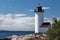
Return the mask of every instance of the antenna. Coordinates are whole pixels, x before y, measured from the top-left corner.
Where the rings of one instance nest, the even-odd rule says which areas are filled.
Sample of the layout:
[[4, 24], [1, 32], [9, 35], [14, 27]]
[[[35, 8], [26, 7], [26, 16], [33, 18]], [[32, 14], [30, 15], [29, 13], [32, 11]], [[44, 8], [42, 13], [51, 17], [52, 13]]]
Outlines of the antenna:
[[[39, 2], [38, 7], [40, 5], [41, 7], [40, 3], [41, 5], [42, 0], [38, 0], [38, 4]], [[49, 7], [42, 7], [42, 9], [49, 9]]]
[[[37, 0], [35, 1], [39, 3], [37, 6], [42, 6], [40, 5], [41, 3], [40, 2], [43, 0]], [[43, 10], [51, 8], [49, 7], [42, 7]], [[35, 10], [33, 9], [28, 10], [32, 12]]]

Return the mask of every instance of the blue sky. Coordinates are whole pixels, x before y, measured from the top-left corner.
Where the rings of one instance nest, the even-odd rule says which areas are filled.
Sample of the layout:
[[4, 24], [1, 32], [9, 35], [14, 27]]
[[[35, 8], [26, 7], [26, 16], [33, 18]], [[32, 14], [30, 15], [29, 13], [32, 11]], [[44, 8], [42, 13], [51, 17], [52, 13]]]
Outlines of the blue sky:
[[60, 0], [0, 0], [0, 13], [5, 13], [3, 14], [10, 13], [25, 13], [29, 15], [27, 16], [34, 16], [34, 13], [29, 11], [31, 9], [35, 9], [37, 4], [39, 4], [39, 2], [42, 6], [46, 6], [50, 8], [47, 10], [45, 10], [44, 16], [46, 17], [50, 17], [51, 18], [53, 16], [60, 17]]
[[[35, 23], [34, 18], [34, 14], [35, 16], [34, 12], [29, 11], [30, 9], [34, 9], [38, 6], [36, 5], [40, 3], [42, 6], [49, 7], [49, 9], [45, 10], [44, 15], [45, 19], [48, 21], [51, 21], [50, 17], [51, 18], [54, 16], [58, 18], [59, 20], [60, 16], [60, 0], [0, 0], [0, 30], [8, 30], [21, 31], [34, 31]], [[50, 20], [48, 20], [48, 19], [49, 19]]]

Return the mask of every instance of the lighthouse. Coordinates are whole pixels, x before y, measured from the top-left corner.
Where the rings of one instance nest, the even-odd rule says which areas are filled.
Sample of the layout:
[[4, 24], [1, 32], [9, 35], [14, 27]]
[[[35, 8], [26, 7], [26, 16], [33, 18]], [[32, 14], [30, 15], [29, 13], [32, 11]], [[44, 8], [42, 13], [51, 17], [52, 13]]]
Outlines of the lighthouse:
[[46, 6], [43, 10], [43, 7], [39, 4], [35, 10], [34, 9], [35, 15], [35, 33], [46, 33], [47, 31], [51, 26], [51, 25], [50, 21], [44, 21], [44, 17], [43, 12], [44, 14], [44, 9], [48, 9]]
[[39, 4], [35, 10], [34, 9], [35, 15], [35, 33], [40, 33], [40, 26], [41, 26], [43, 22], [43, 17], [44, 19], [43, 15], [43, 11], [44, 12], [41, 5]]

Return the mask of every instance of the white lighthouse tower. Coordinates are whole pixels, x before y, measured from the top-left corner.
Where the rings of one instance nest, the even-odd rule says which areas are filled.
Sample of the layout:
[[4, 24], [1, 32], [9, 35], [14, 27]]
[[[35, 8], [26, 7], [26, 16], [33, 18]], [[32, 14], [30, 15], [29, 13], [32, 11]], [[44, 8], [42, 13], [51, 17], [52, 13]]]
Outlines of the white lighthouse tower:
[[43, 21], [43, 10], [41, 5], [40, 4], [36, 7], [38, 8], [34, 10], [35, 14], [35, 33], [40, 33], [40, 26], [42, 25]]

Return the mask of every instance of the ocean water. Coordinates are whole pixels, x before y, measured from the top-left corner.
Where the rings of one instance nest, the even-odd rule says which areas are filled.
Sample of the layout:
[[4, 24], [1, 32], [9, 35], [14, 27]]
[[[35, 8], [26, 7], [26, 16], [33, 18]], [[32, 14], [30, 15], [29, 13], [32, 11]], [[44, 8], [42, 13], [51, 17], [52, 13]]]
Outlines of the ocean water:
[[0, 31], [0, 38], [5, 38], [13, 35], [17, 35], [17, 36], [29, 34], [34, 34], [34, 31]]

